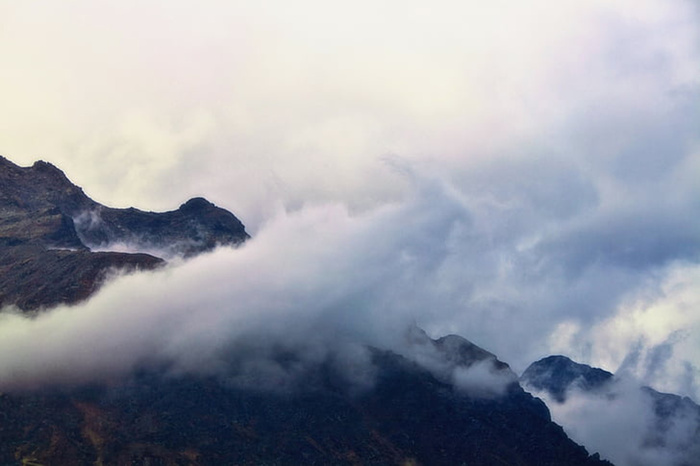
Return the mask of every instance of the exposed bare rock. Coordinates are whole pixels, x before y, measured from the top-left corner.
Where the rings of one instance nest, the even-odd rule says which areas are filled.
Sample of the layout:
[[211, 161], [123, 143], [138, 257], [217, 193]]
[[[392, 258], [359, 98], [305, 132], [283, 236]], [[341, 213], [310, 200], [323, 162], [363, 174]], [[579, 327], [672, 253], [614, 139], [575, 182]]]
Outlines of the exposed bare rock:
[[[174, 211], [161, 213], [147, 212], [136, 209], [113, 209], [95, 202], [69, 180], [61, 170], [47, 162], [39, 161], [28, 167], [20, 167], [0, 155], [0, 306], [14, 305], [23, 310], [33, 310], [54, 306], [61, 303], [75, 303], [87, 298], [97, 290], [112, 270], [124, 272], [152, 269], [164, 263], [164, 259], [155, 255], [190, 257], [223, 245], [236, 246], [249, 238], [242, 223], [231, 213], [201, 198], [191, 199]], [[128, 249], [132, 252], [106, 252], [115, 245]]]

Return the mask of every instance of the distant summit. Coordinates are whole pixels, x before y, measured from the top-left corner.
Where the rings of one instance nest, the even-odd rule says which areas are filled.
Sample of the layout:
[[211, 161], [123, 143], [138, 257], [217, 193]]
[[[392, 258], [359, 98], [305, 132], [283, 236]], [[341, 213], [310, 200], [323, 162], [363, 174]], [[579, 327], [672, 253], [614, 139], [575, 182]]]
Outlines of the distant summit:
[[23, 310], [32, 310], [64, 303], [74, 303], [89, 297], [101, 284], [110, 270], [126, 271], [152, 269], [164, 263], [164, 258], [193, 256], [220, 246], [237, 246], [249, 238], [242, 223], [231, 213], [202, 198], [191, 199], [174, 211], [161, 213], [147, 212], [132, 208], [126, 209], [109, 208], [92, 200], [58, 168], [48, 162], [37, 161], [30, 167], [20, 167], [0, 155], [0, 306], [12, 304]]
[[[534, 363], [526, 369], [520, 380], [523, 387], [535, 395], [552, 401], [548, 406], [555, 414], [560, 407], [570, 416], [566, 403], [574, 398], [573, 410], [579, 412], [584, 418], [601, 417], [623, 410], [636, 410], [639, 423], [633, 426], [637, 437], [627, 439], [632, 456], [620, 463], [637, 465], [658, 464], [666, 466], [700, 466], [700, 407], [691, 398], [660, 392], [646, 386], [641, 386], [632, 381], [617, 377], [609, 372], [583, 364], [579, 364], [564, 356], [557, 355], [544, 358]], [[601, 454], [614, 453], [603, 450], [606, 445], [603, 441], [600, 446], [592, 444], [586, 446], [599, 449]], [[608, 435], [624, 435], [611, 429]]]
[[553, 355], [540, 360], [530, 365], [521, 377], [521, 384], [538, 391], [546, 391], [557, 401], [561, 403], [566, 400], [567, 391], [573, 388], [578, 388], [584, 391], [592, 391], [601, 387], [612, 379], [613, 374], [604, 370], [575, 362], [565, 356]]

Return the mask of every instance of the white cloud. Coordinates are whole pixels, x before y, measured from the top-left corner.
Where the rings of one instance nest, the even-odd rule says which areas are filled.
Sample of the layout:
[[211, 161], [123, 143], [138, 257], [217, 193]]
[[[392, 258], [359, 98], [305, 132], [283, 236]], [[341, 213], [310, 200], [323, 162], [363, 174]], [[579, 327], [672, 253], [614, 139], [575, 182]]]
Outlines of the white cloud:
[[575, 441], [586, 446], [589, 451], [599, 452], [602, 457], [620, 466], [675, 466], [695, 464], [700, 451], [697, 442], [700, 426], [697, 409], [680, 401], [673, 409], [665, 408], [667, 418], [658, 416], [653, 397], [646, 390], [642, 390], [636, 380], [626, 377], [622, 377], [599, 391], [588, 393], [575, 389], [568, 390], [565, 403], [559, 403], [551, 399], [544, 393], [536, 393], [545, 400], [552, 414], [553, 420], [563, 426], [568, 435]]
[[[58, 310], [32, 321], [10, 316], [2, 329], [4, 378], [58, 377], [128, 368], [145, 358], [171, 359], [188, 366], [212, 356], [243, 331], [270, 323], [272, 334], [304, 333], [316, 324], [374, 342], [389, 338], [398, 325], [415, 319], [435, 336], [455, 332], [490, 350], [520, 371], [535, 359], [556, 351], [613, 370], [639, 348], [635, 373], [663, 389], [698, 396], [698, 327], [693, 315], [700, 248], [699, 163], [700, 55], [697, 5], [684, 0], [434, 2], [428, 10], [419, 2], [353, 2], [343, 6], [307, 0], [295, 2], [137, 2], [3, 3], [0, 9], [0, 153], [26, 166], [39, 157], [52, 161], [101, 203], [152, 210], [172, 209], [191, 196], [202, 195], [238, 214], [256, 239], [238, 252], [223, 251], [159, 273], [121, 279], [84, 307]], [[115, 353], [111, 366], [101, 369], [99, 356]], [[24, 334], [46, 342], [42, 347], [12, 335]], [[158, 324], [172, 326], [166, 333], [152, 329]], [[64, 358], [81, 353], [72, 366]], [[670, 343], [669, 336], [689, 334]]]
[[552, 151], [599, 177], [618, 159], [628, 168], [643, 167], [624, 156], [625, 149], [652, 127], [676, 114], [698, 82], [695, 11], [682, 1], [606, 2], [536, 2], [438, 2], [427, 9], [418, 2], [357, 2], [341, 8], [313, 1], [294, 2], [108, 2], [98, 7], [83, 0], [60, 6], [3, 5], [0, 96], [4, 105], [0, 151], [23, 164], [44, 157], [60, 165], [102, 202], [118, 206], [169, 208], [189, 195], [206, 194], [248, 219], [254, 231], [263, 220], [258, 212], [280, 200], [290, 205], [322, 199], [363, 207], [398, 198], [403, 188], [385, 177], [377, 160], [392, 153], [445, 172], [458, 180], [482, 160], [497, 158], [503, 166], [511, 160]]
[[697, 336], [700, 331], [700, 319], [696, 311], [700, 304], [698, 290], [700, 285], [697, 265], [683, 264], [671, 267], [660, 279], [656, 277], [648, 281], [620, 304], [610, 316], [590, 327], [570, 322], [561, 322], [550, 337], [550, 346], [553, 353], [566, 353], [572, 357], [612, 371], [624, 373], [660, 390], [700, 399], [700, 361], [697, 357], [700, 352]]

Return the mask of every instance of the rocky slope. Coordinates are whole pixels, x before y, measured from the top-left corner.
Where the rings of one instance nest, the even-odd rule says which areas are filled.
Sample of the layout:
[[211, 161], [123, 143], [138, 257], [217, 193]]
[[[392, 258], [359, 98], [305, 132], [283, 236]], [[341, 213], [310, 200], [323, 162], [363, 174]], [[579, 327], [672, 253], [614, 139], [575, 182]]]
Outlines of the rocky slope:
[[[0, 397], [0, 464], [123, 464], [154, 465], [265, 464], [288, 465], [311, 464], [386, 465], [500, 465], [565, 466], [607, 465], [570, 440], [559, 426], [551, 422], [547, 408], [513, 381], [501, 397], [481, 397], [454, 390], [454, 386], [407, 358], [388, 351], [372, 349], [372, 360], [378, 371], [374, 386], [359, 392], [348, 391], [346, 383], [330, 362], [325, 362], [306, 374], [303, 387], [285, 393], [238, 387], [219, 378], [184, 376], [174, 378], [146, 372], [112, 386], [6, 394]], [[461, 338], [451, 336], [452, 344], [468, 352], [478, 347]], [[473, 364], [478, 361], [465, 358], [457, 364]], [[441, 347], [439, 340], [428, 343]]]
[[191, 199], [174, 211], [162, 213], [146, 212], [135, 209], [117, 209], [106, 207], [94, 201], [70, 181], [60, 169], [40, 160], [30, 167], [19, 167], [0, 155], [0, 306], [12, 304], [25, 311], [54, 306], [61, 303], [74, 303], [89, 297], [112, 271], [127, 271], [153, 269], [163, 263], [163, 258], [153, 254], [98, 251], [116, 246], [139, 251], [147, 251], [170, 257], [179, 255], [186, 257], [210, 250], [219, 245], [238, 245], [248, 238], [243, 225], [234, 215], [200, 198]]

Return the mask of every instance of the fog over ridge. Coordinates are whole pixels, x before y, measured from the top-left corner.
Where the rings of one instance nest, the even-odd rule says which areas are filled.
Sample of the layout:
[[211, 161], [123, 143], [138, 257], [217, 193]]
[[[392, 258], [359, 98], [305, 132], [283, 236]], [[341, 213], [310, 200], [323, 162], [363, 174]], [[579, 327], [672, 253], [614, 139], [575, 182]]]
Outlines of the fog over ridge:
[[[226, 365], [232, 349], [251, 342], [261, 350], [258, 365], [270, 364], [270, 352], [276, 345], [300, 352], [311, 363], [335, 355], [338, 341], [361, 357], [361, 347], [366, 344], [410, 354], [405, 345], [405, 330], [415, 322], [435, 336], [458, 332], [512, 364], [516, 371], [540, 354], [567, 345], [574, 352], [578, 340], [591, 345], [604, 334], [606, 323], [626, 296], [647, 292], [653, 265], [642, 275], [625, 264], [597, 264], [592, 271], [602, 274], [607, 290], [601, 290], [601, 278], [588, 271], [561, 278], [560, 265], [545, 267], [549, 256], [541, 251], [544, 240], [531, 247], [521, 246], [519, 234], [500, 237], [491, 230], [494, 216], [509, 215], [510, 209], [483, 208], [446, 181], [417, 174], [407, 165], [403, 172], [414, 193], [402, 202], [388, 204], [370, 212], [353, 213], [341, 204], [322, 204], [291, 212], [279, 211], [254, 238], [238, 249], [226, 248], [156, 271], [117, 278], [89, 301], [78, 306], [58, 308], [32, 318], [11, 314], [3, 314], [0, 383], [10, 386], [58, 381], [84, 381], [125, 374], [144, 365], [167, 365], [174, 371], [215, 372]], [[675, 358], [647, 360], [657, 365], [647, 375], [668, 377]], [[677, 375], [678, 385], [693, 395], [698, 383], [692, 371]], [[638, 340], [627, 340], [616, 351], [641, 351]], [[582, 296], [595, 290], [599, 295], [595, 302], [579, 302]], [[567, 327], [566, 322], [593, 327], [589, 333]], [[681, 359], [688, 369], [697, 363], [688, 352]], [[698, 322], [692, 316], [685, 322], [690, 333]], [[609, 347], [590, 348], [610, 358]], [[569, 341], [555, 340], [568, 331]], [[683, 339], [676, 338], [666, 352]]]
[[[241, 249], [225, 249], [158, 271], [118, 278], [85, 304], [55, 309], [31, 318], [13, 314], [4, 314], [2, 332], [6, 336], [1, 377], [5, 383], [28, 383], [75, 378], [79, 380], [126, 372], [149, 361], [173, 363], [175, 370], [195, 370], [215, 366], [217, 357], [226, 357], [225, 349], [241, 337], [259, 336], [263, 345], [286, 344], [304, 346], [316, 333], [325, 344], [340, 340], [389, 346], [402, 338], [404, 328], [419, 315], [416, 307], [401, 308], [410, 298], [405, 297], [427, 271], [439, 266], [443, 255], [440, 238], [452, 231], [450, 224], [462, 220], [458, 207], [446, 205], [441, 211], [430, 211], [418, 201], [416, 205], [390, 206], [363, 217], [353, 217], [340, 205], [320, 206], [289, 215], [283, 213]], [[406, 217], [412, 217], [412, 228], [406, 228]]]

